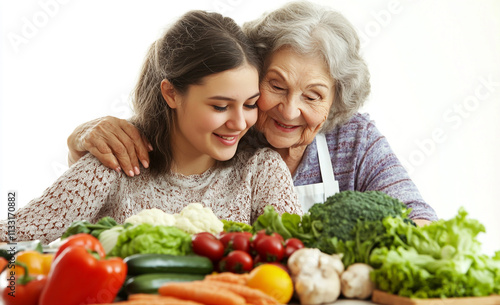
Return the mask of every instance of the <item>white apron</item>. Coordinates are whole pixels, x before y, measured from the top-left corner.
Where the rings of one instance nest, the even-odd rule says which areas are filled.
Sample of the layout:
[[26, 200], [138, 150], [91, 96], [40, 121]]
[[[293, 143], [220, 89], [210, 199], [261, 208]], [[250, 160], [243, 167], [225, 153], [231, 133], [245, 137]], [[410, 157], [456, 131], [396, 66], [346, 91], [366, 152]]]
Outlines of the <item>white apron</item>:
[[335, 179], [325, 135], [321, 133], [318, 133], [315, 138], [317, 147], [321, 176], [324, 183], [309, 184], [311, 185], [296, 186], [295, 189], [298, 196], [298, 201], [301, 205], [304, 213], [308, 211], [310, 207], [316, 203], [324, 203], [327, 198], [339, 192], [339, 188], [338, 183]]

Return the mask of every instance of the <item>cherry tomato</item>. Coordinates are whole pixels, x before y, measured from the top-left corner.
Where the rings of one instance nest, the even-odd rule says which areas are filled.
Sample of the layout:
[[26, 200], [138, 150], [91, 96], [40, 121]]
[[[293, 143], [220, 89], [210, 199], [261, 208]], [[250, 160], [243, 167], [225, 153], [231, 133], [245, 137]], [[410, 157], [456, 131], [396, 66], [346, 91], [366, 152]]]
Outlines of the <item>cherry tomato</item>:
[[285, 250], [284, 257], [287, 258], [291, 256], [295, 251], [301, 248], [304, 248], [304, 245], [301, 240], [300, 240], [296, 238], [290, 238], [285, 241]]
[[228, 245], [229, 248], [234, 251], [235, 250], [240, 250], [245, 252], [250, 253], [250, 239], [248, 236], [239, 234], [234, 236]]
[[285, 246], [284, 254], [284, 258], [286, 258], [286, 259], [290, 257], [294, 252], [298, 250], [297, 248], [291, 246], [287, 246], [286, 248]]
[[258, 240], [264, 237], [269, 236], [273, 236], [277, 238], [282, 242], [284, 242], [284, 240], [282, 236], [278, 233], [276, 232], [270, 233], [272, 234], [267, 234], [266, 229], [261, 229], [263, 230], [258, 231], [251, 241], [251, 246], [254, 250], [255, 248], [256, 243], [257, 245]]
[[239, 250], [235, 250], [231, 252], [219, 262], [219, 271], [224, 272], [243, 273], [251, 271], [253, 267], [253, 261], [251, 255], [243, 251]]
[[224, 253], [224, 246], [221, 241], [216, 238], [215, 236], [208, 232], [201, 232], [193, 236], [192, 243], [192, 247], [194, 252], [199, 255], [204, 256], [210, 259], [213, 263], [217, 263], [223, 257]]
[[224, 234], [220, 237], [220, 241], [223, 243], [226, 255], [234, 250], [241, 250], [250, 253], [250, 240], [253, 235], [249, 232], [230, 232]]
[[255, 250], [260, 257], [266, 262], [281, 261], [284, 255], [284, 247], [281, 240], [276, 237], [272, 236], [263, 236], [256, 241], [255, 246]]
[[290, 238], [285, 241], [285, 247], [291, 246], [297, 249], [304, 248], [304, 244], [303, 243], [300, 239], [291, 237], [293, 238]]
[[262, 263], [266, 263], [261, 257], [260, 255], [256, 255], [254, 258], [254, 268], [259, 265], [264, 264]]
[[234, 236], [235, 232], [223, 232], [219, 238], [219, 240], [223, 243], [224, 247], [226, 247], [228, 243], [229, 243], [233, 236]]
[[220, 237], [219, 239], [224, 245], [224, 247], [227, 247], [229, 243], [234, 237], [239, 236], [245, 236], [249, 240], [251, 239], [252, 235], [250, 232], [223, 232]]

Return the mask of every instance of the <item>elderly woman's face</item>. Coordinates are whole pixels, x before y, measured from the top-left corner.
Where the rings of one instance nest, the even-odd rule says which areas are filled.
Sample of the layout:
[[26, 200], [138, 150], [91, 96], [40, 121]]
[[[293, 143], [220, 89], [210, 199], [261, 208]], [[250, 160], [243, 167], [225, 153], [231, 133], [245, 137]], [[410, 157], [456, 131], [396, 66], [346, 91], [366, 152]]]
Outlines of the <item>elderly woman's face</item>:
[[334, 81], [328, 72], [326, 65], [321, 56], [316, 55], [306, 56], [298, 54], [286, 48], [277, 51], [266, 61], [265, 72], [260, 88], [261, 95], [258, 101], [259, 115], [256, 127], [263, 133], [270, 144], [276, 148], [287, 148], [310, 144], [320, 129], [327, 117], [334, 98]]

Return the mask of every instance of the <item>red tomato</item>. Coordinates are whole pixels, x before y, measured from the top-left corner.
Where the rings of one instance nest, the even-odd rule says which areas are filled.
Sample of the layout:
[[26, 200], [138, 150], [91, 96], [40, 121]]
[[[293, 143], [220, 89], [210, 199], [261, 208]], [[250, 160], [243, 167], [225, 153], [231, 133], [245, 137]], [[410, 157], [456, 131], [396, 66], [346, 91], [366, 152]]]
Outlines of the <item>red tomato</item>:
[[247, 235], [237, 234], [239, 235], [234, 235], [234, 236], [228, 245], [228, 246], [232, 251], [235, 250], [240, 250], [245, 252], [250, 253], [250, 239]]
[[265, 263], [266, 263], [261, 257], [260, 255], [256, 255], [254, 258], [254, 268], [259, 265]]
[[229, 232], [231, 233], [226, 233], [221, 236], [220, 239], [224, 246], [226, 254], [234, 250], [241, 250], [250, 253], [250, 241], [252, 234], [248, 232]]
[[251, 246], [254, 250], [255, 248], [256, 243], [257, 245], [258, 240], [264, 237], [268, 236], [272, 236], [279, 239], [282, 242], [284, 242], [284, 240], [282, 236], [279, 233], [275, 232], [268, 234], [266, 233], [266, 229], [261, 229], [263, 230], [258, 231], [251, 241]]
[[256, 241], [255, 246], [255, 250], [260, 257], [266, 262], [281, 261], [284, 255], [284, 247], [281, 240], [273, 236], [263, 236]]
[[213, 263], [217, 263], [223, 257], [224, 253], [224, 246], [221, 241], [218, 240], [215, 236], [208, 232], [200, 232], [202, 233], [195, 234], [192, 240], [192, 247], [194, 252], [199, 255], [204, 256], [210, 259]]
[[287, 246], [286, 248], [285, 246], [284, 254], [284, 258], [289, 258], [294, 252], [298, 250], [297, 248], [291, 246]]
[[224, 272], [243, 273], [251, 271], [253, 267], [253, 261], [251, 255], [243, 251], [239, 250], [235, 250], [231, 252], [219, 262], [219, 271]]
[[301, 240], [300, 240], [296, 238], [290, 238], [285, 241], [285, 250], [284, 257], [287, 258], [291, 256], [295, 251], [301, 248], [304, 248], [304, 245]]
[[285, 247], [291, 246], [297, 249], [304, 248], [304, 244], [303, 243], [300, 239], [294, 238], [290, 238], [285, 241]]
[[236, 232], [223, 232], [219, 238], [219, 239], [223, 244], [225, 248], [227, 245], [231, 240]]

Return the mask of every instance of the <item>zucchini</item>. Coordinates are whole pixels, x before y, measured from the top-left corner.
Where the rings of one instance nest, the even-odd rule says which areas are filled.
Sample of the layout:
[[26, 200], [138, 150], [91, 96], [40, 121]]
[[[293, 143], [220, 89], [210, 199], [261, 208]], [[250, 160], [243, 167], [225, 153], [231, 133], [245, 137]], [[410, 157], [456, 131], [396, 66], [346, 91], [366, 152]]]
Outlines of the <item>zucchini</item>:
[[167, 273], [151, 273], [149, 274], [144, 274], [133, 277], [126, 281], [124, 285], [124, 290], [127, 295], [139, 293], [158, 294], [158, 290], [164, 283], [173, 282], [185, 282], [190, 281], [203, 280], [205, 276], [200, 274], [189, 274]]
[[213, 270], [213, 265], [210, 259], [204, 256], [194, 255], [179, 256], [164, 254], [135, 254], [124, 259], [127, 265], [128, 271], [128, 275], [138, 275], [150, 273], [169, 273], [192, 274], [196, 274], [203, 275], [211, 273]]

